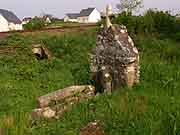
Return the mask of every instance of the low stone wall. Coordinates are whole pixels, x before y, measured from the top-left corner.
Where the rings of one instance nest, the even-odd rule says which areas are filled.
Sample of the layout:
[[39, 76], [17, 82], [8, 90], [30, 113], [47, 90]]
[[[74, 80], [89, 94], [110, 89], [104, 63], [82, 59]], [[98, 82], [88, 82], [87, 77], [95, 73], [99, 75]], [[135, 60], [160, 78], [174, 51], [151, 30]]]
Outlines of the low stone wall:
[[31, 116], [33, 119], [40, 118], [57, 118], [63, 114], [66, 111], [74, 104], [82, 101], [87, 100], [95, 96], [95, 88], [92, 86], [88, 85], [85, 85], [81, 86], [73, 86], [62, 89], [59, 90], [48, 94], [40, 97], [37, 99], [38, 107], [37, 109], [34, 109], [31, 115]]

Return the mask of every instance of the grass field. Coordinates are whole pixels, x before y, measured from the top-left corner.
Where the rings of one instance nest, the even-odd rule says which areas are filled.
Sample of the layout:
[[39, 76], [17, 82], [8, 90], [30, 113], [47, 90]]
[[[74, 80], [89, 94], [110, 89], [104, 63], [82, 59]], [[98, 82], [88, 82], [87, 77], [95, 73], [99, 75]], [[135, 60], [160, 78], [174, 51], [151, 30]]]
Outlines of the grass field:
[[47, 26], [49, 28], [54, 28], [59, 27], [57, 28], [62, 27], [69, 27], [76, 26], [80, 26], [80, 24], [75, 22], [68, 22], [60, 21], [56, 21]]
[[[169, 39], [160, 39], [150, 36], [137, 36], [134, 38], [136, 45], [140, 51], [141, 61], [141, 82], [131, 89], [125, 88], [120, 90], [116, 90], [112, 95], [99, 95], [87, 102], [76, 105], [62, 116], [59, 120], [47, 120], [29, 121], [29, 114], [36, 106], [36, 98], [41, 95], [70, 85], [79, 84], [90, 84], [91, 82], [89, 75], [89, 51], [95, 46], [96, 34], [96, 30], [89, 30], [85, 32], [66, 33], [58, 35], [42, 33], [37, 35], [36, 34], [22, 35], [14, 34], [7, 38], [0, 41], [0, 47], [6, 46], [17, 47], [10, 54], [0, 52], [0, 131], [5, 135], [78, 135], [80, 128], [89, 122], [95, 120], [100, 120], [103, 128], [107, 135], [180, 135], [180, 70], [179, 66], [180, 62], [180, 42]], [[30, 48], [30, 44], [42, 43], [47, 46], [53, 55], [52, 60], [37, 60], [32, 54]]]

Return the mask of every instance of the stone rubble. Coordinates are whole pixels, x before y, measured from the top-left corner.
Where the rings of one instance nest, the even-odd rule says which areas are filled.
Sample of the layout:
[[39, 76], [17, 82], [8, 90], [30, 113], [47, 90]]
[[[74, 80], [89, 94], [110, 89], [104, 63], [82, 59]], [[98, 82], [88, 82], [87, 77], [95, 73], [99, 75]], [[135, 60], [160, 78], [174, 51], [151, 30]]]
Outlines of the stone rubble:
[[40, 97], [39, 96], [37, 100], [38, 104], [38, 109], [34, 109], [31, 114], [31, 118], [33, 119], [44, 118], [50, 119], [51, 118], [58, 118], [74, 104], [76, 103], [90, 99], [95, 96], [95, 89], [93, 86], [89, 85], [83, 85], [81, 86], [71, 86], [48, 94]]

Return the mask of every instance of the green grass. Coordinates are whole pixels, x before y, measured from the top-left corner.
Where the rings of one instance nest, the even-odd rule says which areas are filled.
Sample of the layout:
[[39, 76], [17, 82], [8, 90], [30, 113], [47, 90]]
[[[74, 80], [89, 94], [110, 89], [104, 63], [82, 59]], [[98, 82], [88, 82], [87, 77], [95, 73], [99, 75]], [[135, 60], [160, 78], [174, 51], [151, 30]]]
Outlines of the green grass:
[[[0, 56], [0, 128], [3, 129], [5, 135], [7, 134], [18, 135], [55, 135], [59, 134], [66, 135], [78, 135], [80, 128], [89, 122], [95, 120], [100, 120], [103, 128], [108, 135], [180, 135], [180, 72], [179, 63], [180, 53], [179, 48], [180, 43], [169, 39], [158, 39], [154, 37], [137, 36], [135, 39], [136, 45], [140, 51], [141, 61], [141, 82], [131, 89], [125, 88], [120, 90], [116, 90], [112, 95], [108, 95], [102, 94], [87, 102], [75, 105], [58, 120], [45, 120], [29, 121], [29, 112], [36, 107], [36, 98], [39, 96], [47, 93], [70, 85], [79, 84], [90, 84], [91, 81], [89, 77], [89, 53], [95, 44], [95, 30], [91, 31], [76, 33], [68, 33], [63, 35], [55, 36], [46, 34], [22, 36], [15, 34], [0, 42], [1, 46], [14, 46], [19, 47], [16, 51], [16, 55]], [[42, 60], [38, 62], [31, 53], [29, 46], [34, 43], [44, 43], [53, 54], [52, 60]]]
[[56, 21], [54, 22], [53, 22], [46, 27], [50, 28], [54, 28], [59, 27], [57, 28], [62, 27], [64, 28], [65, 27], [77, 26], [80, 26], [80, 24], [75, 22], [68, 22], [60, 21]]

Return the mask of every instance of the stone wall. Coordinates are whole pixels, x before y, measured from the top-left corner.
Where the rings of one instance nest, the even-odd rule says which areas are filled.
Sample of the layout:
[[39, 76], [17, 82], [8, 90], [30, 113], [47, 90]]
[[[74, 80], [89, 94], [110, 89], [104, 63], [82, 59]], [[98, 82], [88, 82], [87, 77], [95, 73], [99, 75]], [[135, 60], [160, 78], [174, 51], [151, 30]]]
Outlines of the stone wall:
[[72, 105], [73, 105], [80, 102], [88, 100], [95, 96], [95, 89], [93, 86], [87, 85], [82, 85], [80, 86], [72, 86], [62, 89], [56, 91], [42, 96], [38, 97], [37, 101], [38, 103], [38, 108], [33, 110], [31, 114], [31, 118], [33, 119], [46, 118], [58, 118], [66, 111], [72, 107]]

